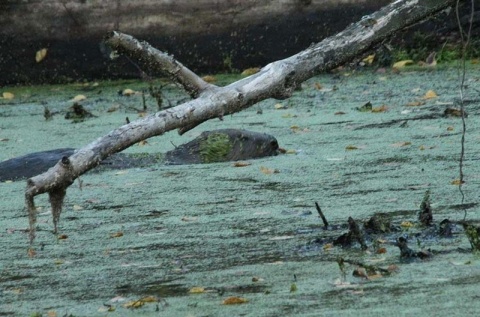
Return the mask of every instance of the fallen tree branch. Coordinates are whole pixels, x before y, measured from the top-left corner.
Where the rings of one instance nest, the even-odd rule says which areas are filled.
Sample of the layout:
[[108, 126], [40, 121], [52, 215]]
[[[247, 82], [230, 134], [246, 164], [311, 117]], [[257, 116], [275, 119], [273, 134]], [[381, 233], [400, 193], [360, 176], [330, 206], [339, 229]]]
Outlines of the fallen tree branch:
[[160, 70], [171, 76], [192, 96], [197, 98], [176, 107], [165, 110], [122, 126], [101, 137], [79, 150], [69, 157], [65, 157], [56, 165], [43, 174], [30, 178], [27, 182], [25, 198], [29, 216], [31, 244], [35, 236], [36, 213], [34, 201], [34, 196], [49, 192], [56, 233], [66, 190], [78, 176], [97, 166], [102, 160], [114, 153], [119, 152], [138, 142], [174, 129], [190, 129], [210, 119], [241, 111], [266, 98], [286, 99], [291, 96], [296, 87], [310, 77], [343, 64], [372, 47], [397, 31], [414, 24], [454, 4], [456, 0], [398, 0], [356, 23], [351, 25], [339, 34], [326, 39], [291, 57], [268, 64], [255, 74], [224, 87], [219, 87], [206, 83], [172, 57], [153, 48], [146, 43], [141, 43], [130, 36], [113, 31], [106, 39], [106, 44], [115, 50], [137, 61], [144, 67]]

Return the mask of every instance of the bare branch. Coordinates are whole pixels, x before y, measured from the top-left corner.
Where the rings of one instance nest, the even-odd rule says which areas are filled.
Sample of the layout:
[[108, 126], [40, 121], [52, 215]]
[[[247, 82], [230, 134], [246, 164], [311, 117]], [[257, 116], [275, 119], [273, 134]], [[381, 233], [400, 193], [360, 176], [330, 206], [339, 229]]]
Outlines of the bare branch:
[[54, 193], [52, 204], [55, 209], [54, 218], [56, 224], [59, 218], [61, 205], [65, 191], [77, 177], [98, 165], [102, 160], [114, 153], [121, 151], [138, 142], [174, 129], [190, 129], [207, 120], [241, 111], [264, 99], [271, 98], [284, 99], [289, 97], [300, 83], [317, 74], [343, 64], [400, 29], [407, 27], [454, 4], [456, 0], [398, 0], [356, 23], [351, 25], [341, 33], [326, 39], [293, 56], [267, 65], [257, 73], [225, 87], [218, 87], [206, 83], [172, 57], [153, 48], [146, 43], [141, 43], [130, 36], [115, 32], [106, 38], [107, 44], [141, 63], [143, 67], [164, 71], [173, 76], [188, 91], [197, 98], [173, 108], [165, 110], [122, 126], [99, 138], [78, 151], [68, 158], [68, 169], [63, 160], [46, 172], [28, 180], [25, 195], [30, 221], [31, 241], [33, 240], [35, 228], [35, 215], [34, 196], [47, 192]]
[[171, 56], [153, 47], [146, 42], [141, 42], [129, 35], [114, 31], [108, 34], [104, 39], [104, 43], [119, 54], [123, 54], [139, 63], [142, 69], [147, 70], [160, 72], [165, 74], [170, 77], [173, 81], [181, 85], [192, 98], [195, 98], [205, 90], [213, 86], [202, 79], [193, 72]]

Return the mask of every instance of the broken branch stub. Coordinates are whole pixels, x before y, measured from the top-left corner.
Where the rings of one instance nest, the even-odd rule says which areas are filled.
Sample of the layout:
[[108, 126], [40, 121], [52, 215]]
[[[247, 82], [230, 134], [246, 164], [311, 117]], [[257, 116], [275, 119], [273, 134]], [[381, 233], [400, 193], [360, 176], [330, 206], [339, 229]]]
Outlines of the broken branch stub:
[[35, 234], [35, 218], [34, 196], [47, 192], [53, 193], [52, 207], [57, 208], [53, 215], [55, 226], [58, 222], [63, 202], [60, 198], [77, 177], [95, 167], [104, 159], [114, 153], [119, 152], [138, 142], [174, 129], [184, 132], [210, 119], [238, 112], [268, 98], [286, 99], [290, 97], [296, 87], [310, 77], [343, 64], [399, 30], [412, 25], [454, 4], [457, 0], [398, 0], [356, 23], [351, 25], [340, 33], [311, 46], [305, 50], [288, 58], [268, 64], [255, 74], [224, 87], [219, 87], [207, 83], [172, 57], [130, 36], [117, 32], [111, 32], [104, 42], [114, 50], [140, 63], [142, 67], [162, 71], [172, 77], [192, 96], [197, 98], [185, 103], [132, 122], [116, 129], [92, 142], [69, 157], [69, 168], [62, 168], [61, 162], [43, 174], [28, 179], [25, 195], [27, 208], [29, 213], [31, 243]]

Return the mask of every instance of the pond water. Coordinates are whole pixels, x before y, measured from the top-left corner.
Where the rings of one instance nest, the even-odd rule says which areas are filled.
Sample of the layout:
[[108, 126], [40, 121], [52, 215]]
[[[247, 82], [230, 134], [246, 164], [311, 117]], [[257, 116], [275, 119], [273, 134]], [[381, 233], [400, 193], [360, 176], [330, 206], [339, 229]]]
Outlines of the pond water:
[[[87, 174], [69, 188], [59, 227], [61, 237], [54, 235], [48, 200], [44, 195], [35, 198], [39, 213], [34, 257], [28, 257], [28, 220], [24, 206], [25, 181], [0, 183], [0, 288], [0, 316], [327, 316], [392, 315], [445, 316], [475, 314], [478, 310], [478, 284], [480, 280], [480, 262], [460, 227], [455, 227], [451, 239], [424, 235], [417, 222], [418, 211], [426, 190], [430, 191], [435, 226], [445, 218], [455, 221], [480, 219], [478, 191], [480, 187], [479, 147], [480, 71], [474, 64], [467, 74], [467, 104], [464, 200], [454, 180], [458, 179], [461, 131], [461, 118], [442, 116], [458, 97], [458, 77], [456, 69], [447, 67], [435, 70], [377, 74], [369, 71], [324, 75], [310, 79], [289, 101], [267, 100], [240, 113], [207, 122], [181, 136], [174, 131], [127, 149], [128, 153], [163, 153], [198, 136], [202, 131], [223, 128], [239, 128], [272, 134], [288, 154], [248, 161], [250, 165], [235, 168], [232, 163], [172, 166], [163, 165]], [[0, 161], [32, 152], [64, 147], [81, 147], [130, 120], [136, 119], [143, 106], [141, 93], [126, 97], [118, 94], [118, 90], [147, 88], [142, 82], [122, 81], [80, 85], [2, 88], [0, 92], [12, 92], [15, 98], [0, 100]], [[377, 213], [386, 213], [400, 230], [367, 240], [368, 250], [363, 252], [359, 245], [343, 248], [328, 244], [347, 231], [347, 218], [352, 217], [361, 224]], [[337, 262], [339, 258], [396, 270], [392, 274], [368, 278], [351, 276], [357, 265], [347, 263], [342, 273]], [[398, 236], [407, 237], [412, 250], [430, 249], [434, 256], [426, 260], [403, 261], [394, 242]], [[64, 119], [65, 112], [79, 93], [86, 96], [80, 103], [96, 116], [77, 124]], [[173, 104], [185, 98], [184, 94], [169, 86], [163, 91]], [[326, 230], [314, 207], [319, 203], [331, 226]], [[236, 305], [224, 305], [223, 301], [232, 295], [249, 301]], [[357, 109], [368, 102], [380, 112], [362, 112]], [[157, 110], [154, 99], [146, 95], [147, 111]], [[55, 114], [49, 122], [44, 119], [44, 105]], [[381, 244], [385, 253], [374, 252], [374, 240]], [[422, 99], [430, 89], [437, 94], [436, 98]], [[399, 225], [409, 221], [413, 226]], [[221, 82], [233, 79], [220, 77]]]

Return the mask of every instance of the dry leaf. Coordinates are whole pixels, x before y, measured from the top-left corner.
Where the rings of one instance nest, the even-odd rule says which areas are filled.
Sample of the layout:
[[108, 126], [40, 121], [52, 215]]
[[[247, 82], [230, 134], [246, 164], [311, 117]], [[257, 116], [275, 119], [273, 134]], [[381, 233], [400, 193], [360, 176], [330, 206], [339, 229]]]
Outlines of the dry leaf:
[[205, 288], [201, 287], [192, 287], [189, 291], [189, 293], [196, 294], [200, 293], [204, 293], [205, 292]]
[[122, 92], [122, 95], [125, 96], [130, 96], [136, 94], [137, 92], [131, 89], [127, 88], [128, 89], [124, 89]]
[[40, 62], [46, 57], [47, 53], [47, 49], [45, 48], [38, 50], [35, 55], [35, 59], [38, 64]]
[[409, 228], [414, 226], [413, 223], [412, 223], [409, 221], [404, 221], [402, 222], [401, 222], [400, 226], [405, 228]]
[[359, 148], [353, 145], [347, 145], [345, 149], [348, 150], [356, 150]]
[[251, 67], [253, 68], [248, 68], [244, 70], [243, 71], [241, 74], [243, 76], [249, 76], [259, 72], [260, 70], [260, 68], [256, 67]]
[[384, 247], [380, 247], [382, 248], [377, 249], [376, 253], [379, 254], [383, 254], [387, 252], [387, 249]]
[[3, 92], [2, 96], [4, 100], [5, 99], [10, 100], [14, 98], [14, 94], [9, 92]]
[[111, 239], [112, 238], [116, 238], [121, 237], [123, 236], [123, 232], [120, 231], [115, 233], [110, 234]]
[[143, 146], [148, 145], [148, 141], [147, 140], [143, 140], [137, 143], [138, 146]]
[[33, 248], [29, 248], [27, 252], [28, 256], [31, 258], [35, 257], [36, 256], [36, 252]]
[[107, 112], [109, 112], [109, 113], [117, 111], [120, 107], [118, 104], [114, 104], [116, 105], [112, 105], [109, 109], [108, 107]]
[[385, 105], [383, 105], [379, 107], [373, 107], [371, 111], [371, 112], [376, 113], [384, 112], [389, 108]]
[[260, 170], [263, 174], [270, 175], [270, 174], [279, 173], [279, 171], [275, 169], [272, 169], [262, 166], [261, 165]]
[[465, 182], [463, 181], [460, 180], [460, 179], [456, 179], [452, 181], [451, 184], [454, 185], [459, 185]]
[[398, 142], [391, 145], [391, 146], [396, 147], [402, 147], [411, 145], [411, 142], [405, 141], [407, 142]]
[[64, 234], [60, 234], [60, 236], [59, 234], [57, 238], [60, 240], [63, 240], [68, 239], [68, 235]]
[[138, 301], [130, 301], [124, 304], [123, 307], [128, 308], [139, 308], [143, 306], [144, 304], [144, 302], [140, 300], [136, 300]]
[[56, 311], [51, 310], [47, 312], [47, 316], [50, 317], [57, 317], [57, 315]]
[[68, 101], [74, 102], [78, 102], [86, 99], [87, 97], [84, 95], [83, 95], [79, 94], [81, 95], [76, 95], [75, 97]]
[[243, 304], [248, 302], [248, 300], [244, 298], [240, 297], [232, 296], [233, 297], [229, 297], [224, 300], [223, 300], [222, 304], [224, 305], [228, 305]]
[[425, 104], [425, 102], [423, 101], [413, 101], [415, 102], [410, 102], [405, 105], [411, 107], [421, 106]]
[[432, 90], [428, 90], [424, 96], [423, 95], [422, 99], [430, 99], [438, 97], [436, 93]]
[[333, 248], [333, 246], [334, 248], [333, 243], [328, 243], [324, 245], [323, 248], [324, 251], [327, 251]]
[[64, 260], [56, 259], [54, 262], [55, 265], [59, 265], [64, 264]]
[[317, 90], [321, 90], [322, 89], [322, 85], [320, 83], [316, 82], [315, 81], [314, 85]]
[[216, 81], [216, 78], [214, 76], [208, 75], [201, 78], [203, 79], [203, 80], [208, 83], [212, 83]]
[[422, 145], [418, 148], [423, 151], [424, 149], [425, 151], [425, 147], [426, 146]]
[[454, 131], [454, 127], [450, 126], [448, 128], [447, 126], [447, 131]]
[[367, 57], [362, 60], [365, 64], [370, 65], [373, 63], [375, 56], [375, 54], [371, 54], [373, 55], [368, 55]]
[[235, 167], [245, 167], [251, 165], [251, 163], [250, 162], [246, 162], [238, 161], [239, 162], [234, 162], [233, 165]]
[[143, 297], [143, 298], [139, 300], [145, 303], [156, 302], [158, 302], [158, 299], [154, 296], [145, 296], [147, 297]]
[[395, 63], [394, 63], [392, 67], [398, 69], [402, 68], [408, 65], [412, 65], [413, 64], [413, 60], [401, 60], [403, 61], [399, 61]]

